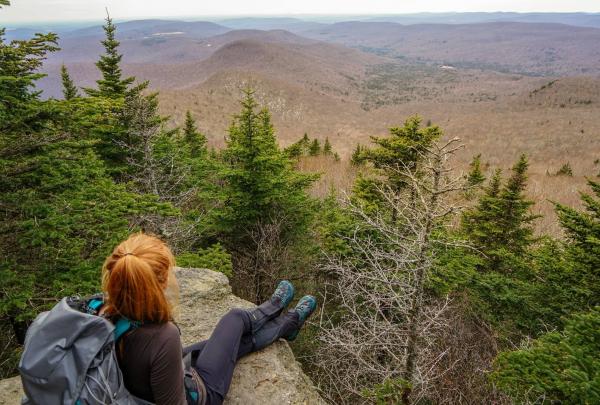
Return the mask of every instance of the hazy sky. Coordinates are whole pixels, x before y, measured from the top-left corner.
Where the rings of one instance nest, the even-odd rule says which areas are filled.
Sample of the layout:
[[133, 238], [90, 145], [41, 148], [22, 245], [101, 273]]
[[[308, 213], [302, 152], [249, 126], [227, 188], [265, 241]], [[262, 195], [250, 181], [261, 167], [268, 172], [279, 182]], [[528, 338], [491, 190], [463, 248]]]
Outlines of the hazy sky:
[[456, 11], [512, 11], [527, 12], [531, 11], [564, 12], [575, 11], [600, 12], [600, 0], [292, 0], [138, 0], [11, 0], [12, 6], [0, 10], [0, 23], [43, 21], [96, 20], [104, 17], [104, 8], [108, 7], [112, 16], [118, 20], [145, 17], [185, 17], [239, 15], [332, 14], [381, 14]]

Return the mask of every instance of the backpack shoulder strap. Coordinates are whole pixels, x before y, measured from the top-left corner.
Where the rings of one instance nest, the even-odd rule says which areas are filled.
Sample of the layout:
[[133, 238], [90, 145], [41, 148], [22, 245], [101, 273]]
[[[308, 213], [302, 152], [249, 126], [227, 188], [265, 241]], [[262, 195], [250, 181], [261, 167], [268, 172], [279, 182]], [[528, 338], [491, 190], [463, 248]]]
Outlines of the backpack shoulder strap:
[[132, 323], [129, 319], [125, 318], [120, 318], [116, 321], [115, 325], [114, 334], [114, 340], [117, 341], [126, 333], [132, 328]]
[[125, 317], [121, 317], [113, 324], [115, 325], [114, 334], [114, 340], [117, 341], [124, 336], [127, 332], [135, 330], [141, 326], [141, 322], [136, 321], [132, 321]]

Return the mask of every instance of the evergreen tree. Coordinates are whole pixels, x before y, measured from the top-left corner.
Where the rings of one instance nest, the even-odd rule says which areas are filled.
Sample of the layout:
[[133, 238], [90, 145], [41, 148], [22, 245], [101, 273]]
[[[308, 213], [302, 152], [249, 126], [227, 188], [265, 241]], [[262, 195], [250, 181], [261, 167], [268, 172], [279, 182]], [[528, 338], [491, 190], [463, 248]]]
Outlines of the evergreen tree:
[[302, 156], [306, 156], [309, 152], [311, 146], [311, 142], [306, 132], [301, 139], [294, 143], [284, 149], [284, 152], [287, 157], [296, 159]]
[[191, 151], [192, 157], [198, 157], [206, 152], [206, 145], [207, 141], [205, 136], [199, 132], [198, 132], [197, 128], [196, 123], [190, 111], [187, 111], [183, 130], [184, 140], [189, 146]]
[[[36, 73], [47, 53], [56, 50], [56, 34], [41, 34], [28, 41], [0, 42], [0, 116], [0, 204], [3, 208], [0, 213], [0, 277], [4, 281], [0, 301], [1, 342], [15, 342], [14, 338], [4, 339], [8, 333], [22, 341], [27, 323], [41, 310], [46, 309], [62, 296], [74, 294], [88, 294], [99, 290], [101, 263], [117, 242], [138, 226], [134, 219], [142, 212], [151, 215], [169, 207], [157, 204], [154, 199], [132, 194], [122, 186], [117, 185], [107, 176], [104, 164], [94, 152], [95, 139], [90, 135], [96, 122], [94, 114], [102, 114], [105, 110], [100, 100], [40, 100], [38, 91], [34, 89], [35, 81], [44, 75]], [[3, 372], [13, 366], [2, 351], [0, 355]]]
[[302, 156], [303, 154], [303, 150], [302, 145], [298, 142], [296, 142], [291, 145], [287, 147], [284, 149], [284, 153], [287, 157], [292, 159], [296, 159]]
[[321, 151], [321, 148], [319, 140], [315, 138], [310, 145], [309, 150], [309, 155], [312, 156], [316, 156], [320, 155]]
[[265, 274], [257, 273], [261, 260], [268, 259], [257, 254], [256, 233], [276, 225], [278, 237], [273, 241], [286, 245], [292, 245], [306, 234], [307, 227], [312, 217], [312, 201], [306, 190], [317, 177], [296, 172], [287, 158], [278, 148], [268, 110], [256, 111], [257, 107], [252, 90], [246, 88], [240, 115], [235, 116], [230, 128], [226, 148], [223, 152], [223, 158], [226, 166], [222, 171], [221, 177], [225, 183], [223, 191], [223, 207], [217, 214], [217, 224], [226, 248], [233, 254], [234, 282], [245, 275], [251, 278], [245, 282], [252, 287], [252, 292], [245, 294], [255, 301], [265, 294], [272, 280], [265, 279]]
[[559, 204], [555, 204], [560, 223], [568, 238], [567, 250], [569, 257], [574, 264], [576, 274], [578, 279], [577, 283], [580, 287], [579, 291], [582, 295], [582, 305], [589, 308], [600, 304], [600, 183], [588, 179], [592, 194], [582, 193], [581, 197], [585, 211], [581, 211]]
[[512, 168], [512, 174], [499, 196], [501, 202], [502, 214], [500, 225], [504, 230], [505, 240], [505, 245], [516, 254], [524, 253], [534, 240], [533, 235], [533, 221], [539, 217], [539, 215], [531, 215], [530, 209], [534, 202], [526, 198], [525, 193], [527, 177], [528, 162], [525, 155], [521, 155], [518, 161]]
[[326, 155], [332, 155], [332, 146], [327, 136], [323, 147], [323, 154]]
[[[118, 53], [118, 49], [120, 42], [115, 39], [116, 27], [113, 23], [109, 15], [107, 14], [106, 23], [103, 27], [106, 37], [102, 42], [105, 49], [105, 53], [96, 64], [103, 77], [97, 81], [98, 89], [86, 88], [85, 91], [88, 95], [98, 97], [115, 98], [124, 97], [129, 89], [129, 86], [135, 81], [135, 77], [122, 78], [122, 73], [120, 65], [123, 55]], [[139, 91], [146, 87], [144, 83], [141, 88], [134, 90]]]
[[512, 175], [502, 188], [500, 171], [496, 171], [492, 177], [488, 186], [476, 207], [463, 213], [462, 228], [470, 240], [485, 256], [485, 269], [490, 270], [500, 271], [503, 267], [506, 271], [514, 259], [522, 259], [533, 240], [532, 222], [538, 217], [529, 213], [533, 202], [527, 199], [524, 194], [526, 183], [527, 159], [523, 154], [512, 169]]
[[78, 97], [78, 92], [77, 88], [71, 78], [65, 65], [63, 64], [61, 67], [61, 75], [63, 90], [63, 95], [65, 100], [70, 100], [74, 98]]
[[365, 154], [366, 148], [363, 147], [359, 144], [357, 144], [351, 156], [351, 164], [355, 166], [357, 166], [362, 165], [365, 161]]
[[469, 166], [470, 168], [469, 172], [467, 176], [467, 186], [470, 188], [475, 188], [480, 186], [485, 180], [485, 176], [482, 172], [481, 167], [481, 154], [477, 154], [479, 155], [474, 156]]
[[441, 130], [436, 126], [421, 128], [421, 118], [417, 116], [413, 116], [406, 120], [403, 127], [398, 127], [390, 128], [390, 137], [372, 137], [372, 141], [377, 147], [363, 152], [365, 160], [371, 162], [375, 168], [379, 170], [387, 178], [389, 186], [396, 190], [400, 190], [405, 184], [403, 179], [396, 174], [404, 168], [412, 168], [416, 166], [426, 150], [437, 140], [441, 137]]
[[[115, 39], [116, 27], [108, 15], [104, 27], [105, 39], [101, 42], [105, 49], [105, 53], [96, 64], [102, 76], [97, 82], [98, 89], [84, 88], [86, 94], [96, 99], [95, 103], [101, 106], [105, 114], [98, 114], [93, 130], [93, 136], [99, 140], [96, 147], [98, 153], [105, 162], [113, 179], [122, 182], [132, 168], [129, 161], [131, 153], [127, 147], [135, 144], [135, 133], [138, 129], [131, 127], [132, 118], [128, 116], [128, 112], [137, 111], [141, 101], [147, 104], [146, 111], [155, 110], [157, 104], [156, 93], [143, 96], [142, 92], [149, 86], [147, 81], [131, 87], [136, 77], [122, 78], [120, 63], [123, 56], [118, 53], [119, 42]], [[147, 117], [150, 121], [140, 124], [147, 128], [153, 128], [156, 124], [156, 120], [164, 120], [155, 114], [153, 117]]]
[[0, 0], [0, 8], [2, 8], [2, 6], [8, 6], [10, 5], [10, 1], [8, 0]]
[[38, 119], [41, 115], [45, 115], [44, 105], [39, 102], [40, 91], [34, 90], [35, 81], [47, 75], [38, 72], [47, 54], [59, 50], [57, 44], [58, 36], [52, 33], [44, 34], [37, 34], [31, 40], [15, 41], [6, 44], [4, 38], [5, 29], [0, 27], [0, 136], [9, 136], [12, 131], [25, 127], [33, 131], [44, 126]]

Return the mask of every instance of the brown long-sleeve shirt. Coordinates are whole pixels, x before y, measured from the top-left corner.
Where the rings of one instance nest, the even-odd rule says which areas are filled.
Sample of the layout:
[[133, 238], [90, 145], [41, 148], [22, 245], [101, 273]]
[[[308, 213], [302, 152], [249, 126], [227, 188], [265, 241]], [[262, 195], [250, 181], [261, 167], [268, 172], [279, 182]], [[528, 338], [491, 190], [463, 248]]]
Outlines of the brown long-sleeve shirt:
[[173, 323], [169, 322], [164, 324], [145, 324], [123, 338], [123, 349], [119, 356], [119, 366], [123, 373], [124, 382], [127, 389], [135, 396], [158, 405], [185, 405], [186, 401], [184, 385], [182, 358], [182, 347], [178, 328]]

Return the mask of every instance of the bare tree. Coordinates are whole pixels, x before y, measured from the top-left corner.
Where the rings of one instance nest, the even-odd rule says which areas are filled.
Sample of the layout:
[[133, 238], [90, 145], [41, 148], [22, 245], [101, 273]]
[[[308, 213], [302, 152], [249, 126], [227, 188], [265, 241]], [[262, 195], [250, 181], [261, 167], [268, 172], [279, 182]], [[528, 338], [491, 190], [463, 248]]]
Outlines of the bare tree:
[[236, 293], [243, 296], [249, 297], [257, 303], [264, 301], [271, 293], [277, 281], [283, 278], [294, 280], [294, 275], [290, 270], [294, 268], [297, 260], [294, 243], [283, 236], [286, 227], [289, 227], [289, 221], [282, 212], [276, 212], [267, 218], [260, 220], [251, 229], [247, 231], [250, 242], [243, 248], [238, 250], [234, 256], [235, 266], [238, 272], [233, 282]]
[[[164, 118], [159, 116], [157, 112], [158, 102], [155, 94], [147, 95], [134, 92], [126, 97], [121, 120], [126, 123], [127, 137], [117, 144], [127, 152], [127, 162], [130, 169], [123, 178], [137, 193], [154, 195], [159, 202], [167, 202], [178, 208], [187, 208], [193, 203], [198, 191], [198, 181], [193, 177], [194, 166], [187, 159], [186, 146], [173, 130], [169, 131], [164, 128]], [[179, 215], [173, 216], [166, 216], [155, 214], [141, 214], [137, 222], [143, 229], [158, 234], [167, 239], [175, 251], [186, 251], [197, 238], [199, 224], [202, 220], [200, 215], [193, 221]]]
[[388, 210], [371, 213], [355, 202], [346, 201], [347, 207], [359, 220], [360, 224], [349, 241], [355, 253], [351, 258], [330, 257], [325, 266], [334, 281], [328, 283], [324, 301], [331, 300], [333, 309], [326, 317], [324, 312], [319, 324], [321, 345], [315, 359], [327, 396], [334, 402], [369, 402], [365, 390], [387, 381], [397, 381], [401, 389], [390, 403], [412, 403], [428, 396], [435, 388], [436, 381], [444, 376], [439, 366], [446, 355], [437, 343], [447, 330], [446, 313], [450, 307], [450, 299], [426, 295], [425, 288], [438, 249], [457, 242], [445, 239], [443, 231], [459, 208], [450, 204], [452, 193], [464, 189], [461, 176], [454, 177], [448, 161], [461, 146], [456, 138], [445, 143], [433, 145], [422, 154], [419, 164], [410, 167], [399, 164], [390, 170], [405, 181], [406, 187], [400, 190], [383, 187], [379, 189]]

